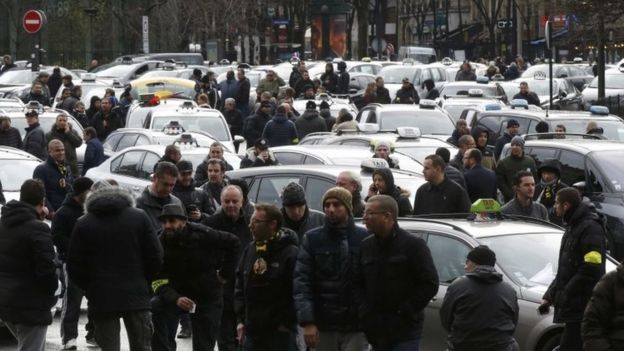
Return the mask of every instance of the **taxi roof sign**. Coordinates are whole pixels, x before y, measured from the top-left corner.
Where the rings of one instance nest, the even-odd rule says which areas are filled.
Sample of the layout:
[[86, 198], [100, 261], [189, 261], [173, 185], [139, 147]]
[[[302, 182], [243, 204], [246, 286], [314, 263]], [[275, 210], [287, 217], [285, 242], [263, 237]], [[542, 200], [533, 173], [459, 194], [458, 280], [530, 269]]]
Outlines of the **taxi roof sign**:
[[501, 212], [501, 207], [499, 203], [495, 200], [490, 198], [484, 199], [479, 199], [472, 204], [470, 208], [470, 212], [477, 213], [486, 213], [484, 212], [492, 213], [496, 213]]
[[369, 158], [371, 159], [366, 159], [362, 160], [361, 165], [362, 170], [367, 170], [372, 171], [376, 169], [389, 168], [389, 165], [387, 161], [383, 159], [379, 158]]

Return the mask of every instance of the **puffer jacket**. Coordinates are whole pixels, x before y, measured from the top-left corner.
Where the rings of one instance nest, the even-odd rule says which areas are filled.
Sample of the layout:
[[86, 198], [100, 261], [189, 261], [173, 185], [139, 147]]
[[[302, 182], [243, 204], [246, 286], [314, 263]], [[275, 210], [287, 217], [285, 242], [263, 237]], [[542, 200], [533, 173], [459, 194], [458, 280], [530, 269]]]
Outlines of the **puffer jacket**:
[[337, 228], [326, 219], [325, 224], [306, 233], [301, 244], [295, 268], [293, 292], [298, 323], [301, 325], [314, 324], [322, 331], [338, 331], [349, 332], [360, 330], [357, 310], [359, 303], [353, 282], [353, 270], [357, 262], [362, 240], [368, 236], [368, 232], [364, 228], [356, 226], [351, 217], [346, 228]]
[[13, 147], [21, 150], [23, 146], [22, 142], [22, 138], [20, 134], [18, 129], [14, 127], [10, 127], [5, 130], [0, 128], [0, 145]]
[[76, 149], [82, 145], [82, 138], [74, 129], [70, 129], [69, 132], [62, 130], [57, 129], [55, 125], [53, 125], [50, 131], [46, 135], [46, 139], [48, 142], [54, 139], [57, 139], [64, 143], [65, 151], [65, 156], [66, 160], [69, 164], [74, 175], [79, 175], [78, 167], [78, 163]]
[[[235, 311], [238, 322], [245, 324], [245, 332], [249, 335], [261, 335], [275, 332], [280, 326], [294, 329], [296, 322], [296, 316], [293, 298], [293, 282], [292, 278], [298, 251], [296, 237], [292, 232], [288, 233], [282, 228], [276, 238], [266, 242], [266, 250], [262, 250], [255, 241], [248, 244], [243, 252], [237, 268], [234, 301]], [[264, 267], [260, 264], [264, 261]]]
[[95, 316], [108, 315], [119, 315], [126, 311], [150, 310], [151, 293], [149, 284], [160, 270], [163, 262], [163, 249], [148, 217], [144, 211], [134, 208], [134, 199], [128, 191], [118, 187], [110, 187], [93, 191], [85, 201], [86, 214], [78, 220], [72, 234], [67, 257], [67, 266], [70, 279], [79, 287], [84, 290], [89, 301], [89, 311]]
[[602, 277], [594, 289], [593, 294], [585, 310], [582, 323], [582, 328], [583, 346], [585, 350], [600, 351], [609, 351], [624, 350], [624, 265], [620, 264], [617, 269], [608, 273]]
[[267, 139], [270, 147], [274, 147], [287, 145], [298, 144], [298, 133], [295, 124], [289, 120], [286, 114], [278, 113], [265, 125], [262, 135], [262, 137]]
[[304, 234], [310, 230], [324, 225], [325, 219], [324, 213], [310, 208], [306, 206], [305, 214], [300, 220], [296, 222], [292, 220], [287, 216], [284, 208], [281, 209], [282, 215], [284, 220], [283, 227], [293, 230], [297, 234], [299, 241], [297, 242], [301, 242]]
[[449, 349], [455, 351], [470, 351], [474, 350], [493, 351], [508, 350], [514, 343], [513, 334], [517, 325], [519, 313], [516, 291], [502, 279], [502, 274], [496, 272], [495, 267], [477, 266], [476, 270], [457, 279], [447, 289], [440, 312], [440, 318], [443, 326], [449, 334], [448, 341]]
[[306, 109], [302, 115], [296, 119], [295, 124], [299, 139], [300, 140], [304, 138], [307, 134], [318, 132], [327, 132], [327, 125], [324, 119], [321, 117], [316, 109]]
[[26, 134], [23, 141], [23, 150], [38, 158], [42, 160], [46, 160], [47, 156], [47, 141], [45, 137], [45, 133], [38, 123], [34, 124], [25, 128]]
[[58, 283], [54, 261], [54, 250], [49, 227], [43, 221], [39, 220], [38, 214], [33, 206], [24, 202], [13, 200], [1, 208], [0, 231], [0, 318], [4, 321], [32, 326], [47, 325], [52, 323], [51, 307], [56, 303], [55, 293]]
[[564, 217], [567, 228], [561, 242], [557, 273], [555, 278], [544, 295], [544, 299], [552, 302], [555, 308], [553, 322], [558, 323], [581, 322], [584, 310], [592, 294], [593, 288], [605, 272], [606, 228], [603, 219], [590, 204], [582, 203], [575, 208], [570, 208]]
[[179, 297], [187, 297], [196, 302], [210, 302], [219, 301], [223, 296], [223, 284], [221, 278], [226, 281], [233, 281], [236, 264], [240, 248], [240, 241], [233, 233], [218, 231], [201, 224], [188, 222], [182, 232], [169, 237], [161, 231], [159, 237], [164, 250], [164, 263], [161, 271], [152, 282], [152, 290], [166, 303], [174, 305]]

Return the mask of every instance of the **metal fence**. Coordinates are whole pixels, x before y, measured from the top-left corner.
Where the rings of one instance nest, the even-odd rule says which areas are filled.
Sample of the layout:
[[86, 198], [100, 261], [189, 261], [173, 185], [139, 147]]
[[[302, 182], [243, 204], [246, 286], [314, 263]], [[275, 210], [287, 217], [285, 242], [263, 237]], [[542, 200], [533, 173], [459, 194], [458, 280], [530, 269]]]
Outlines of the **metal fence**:
[[597, 100], [593, 105], [600, 105], [608, 107], [611, 114], [619, 115], [617, 116], [624, 118], [624, 95], [616, 95], [612, 96], [609, 96], [602, 99]]

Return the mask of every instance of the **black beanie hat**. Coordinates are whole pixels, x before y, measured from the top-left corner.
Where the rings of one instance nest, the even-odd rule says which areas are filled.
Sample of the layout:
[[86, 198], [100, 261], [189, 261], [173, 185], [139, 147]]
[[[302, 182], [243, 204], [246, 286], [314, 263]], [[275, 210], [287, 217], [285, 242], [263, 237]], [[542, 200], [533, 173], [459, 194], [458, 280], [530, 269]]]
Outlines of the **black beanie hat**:
[[468, 259], [478, 265], [490, 266], [494, 266], [496, 262], [496, 255], [488, 246], [484, 245], [480, 245], [475, 248], [468, 253], [467, 258]]
[[282, 202], [283, 206], [296, 206], [305, 205], [306, 203], [305, 195], [305, 191], [301, 185], [295, 182], [291, 182], [283, 189], [282, 198]]
[[94, 182], [90, 178], [86, 177], [81, 177], [77, 179], [76, 179], [73, 184], [73, 194], [74, 196], [78, 196], [82, 194], [86, 191], [90, 190], [90, 189]]

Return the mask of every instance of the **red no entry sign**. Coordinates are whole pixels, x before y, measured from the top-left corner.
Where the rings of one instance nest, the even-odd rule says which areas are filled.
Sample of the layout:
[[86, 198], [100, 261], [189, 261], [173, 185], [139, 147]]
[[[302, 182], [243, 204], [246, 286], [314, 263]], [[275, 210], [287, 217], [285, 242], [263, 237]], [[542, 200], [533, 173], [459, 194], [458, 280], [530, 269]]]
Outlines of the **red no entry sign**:
[[44, 16], [42, 12], [37, 10], [29, 10], [24, 14], [22, 23], [25, 31], [30, 34], [34, 34], [38, 32], [42, 27], [44, 23]]

